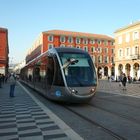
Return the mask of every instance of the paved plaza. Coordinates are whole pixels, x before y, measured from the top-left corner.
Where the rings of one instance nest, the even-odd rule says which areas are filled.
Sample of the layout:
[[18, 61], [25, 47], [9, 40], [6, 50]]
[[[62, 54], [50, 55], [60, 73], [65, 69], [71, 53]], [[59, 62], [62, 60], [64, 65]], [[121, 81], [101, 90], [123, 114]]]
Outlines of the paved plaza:
[[135, 97], [140, 98], [140, 84], [139, 82], [131, 83], [127, 83], [126, 86], [127, 90], [123, 90], [122, 85], [120, 88], [119, 83], [120, 82], [114, 82], [116, 81], [111, 82], [107, 80], [99, 80], [99, 82], [97, 90], [98, 92], [102, 92], [116, 94], [127, 96], [131, 96]]
[[[3, 140], [17, 140], [19, 139], [24, 140], [28, 140], [32, 139], [37, 140], [49, 139], [62, 140], [67, 140], [71, 139], [76, 140], [81, 140], [83, 139], [68, 126], [54, 114], [45, 106], [38, 100], [34, 97], [19, 83], [16, 86], [15, 93], [15, 97], [11, 98], [9, 96], [9, 85], [8, 83], [3, 85], [0, 89], [0, 138]], [[138, 83], [130, 83], [132, 84], [127, 83], [127, 90], [122, 90], [122, 87], [119, 86], [119, 82], [110, 82], [106, 80], [99, 80], [98, 89], [97, 87], [97, 92], [111, 93], [111, 94], [127, 96], [132, 96], [138, 98], [140, 98], [140, 84]]]
[[17, 84], [15, 90], [15, 97], [9, 97], [9, 89], [10, 85], [8, 83], [3, 85], [0, 89], [0, 140], [32, 140], [30, 139], [37, 140], [82, 140], [82, 138], [76, 133], [59, 118], [38, 100], [33, 96], [31, 95], [29, 91], [23, 87], [20, 83]]

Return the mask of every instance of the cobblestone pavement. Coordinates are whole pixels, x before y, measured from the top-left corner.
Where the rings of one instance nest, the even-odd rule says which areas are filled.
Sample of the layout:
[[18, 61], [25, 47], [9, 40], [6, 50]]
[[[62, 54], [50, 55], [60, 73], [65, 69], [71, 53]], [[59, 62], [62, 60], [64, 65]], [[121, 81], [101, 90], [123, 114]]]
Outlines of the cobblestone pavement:
[[107, 80], [99, 80], [99, 82], [97, 90], [98, 92], [102, 92], [116, 94], [120, 94], [126, 96], [131, 96], [135, 97], [140, 98], [140, 83], [131, 83], [129, 84], [128, 82], [126, 86], [127, 90], [123, 90], [122, 86], [119, 86], [119, 82], [116, 82], [112, 81], [114, 82], [110, 82]]
[[9, 97], [9, 84], [4, 84], [2, 88], [0, 88], [0, 140], [32, 140], [30, 139], [37, 140], [81, 140], [83, 139], [68, 126], [54, 114], [45, 106], [31, 95], [30, 94], [21, 84], [17, 84], [15, 90], [15, 97]]

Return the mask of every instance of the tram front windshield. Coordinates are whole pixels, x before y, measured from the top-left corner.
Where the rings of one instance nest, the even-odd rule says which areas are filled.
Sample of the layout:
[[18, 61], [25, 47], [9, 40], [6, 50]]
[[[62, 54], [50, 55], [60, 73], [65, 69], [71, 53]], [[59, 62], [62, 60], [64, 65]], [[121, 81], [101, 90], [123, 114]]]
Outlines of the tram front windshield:
[[97, 84], [97, 79], [95, 71], [95, 68], [91, 59], [89, 55], [88, 54], [80, 53], [61, 53], [63, 52], [59, 53], [60, 58], [62, 65], [65, 77], [67, 84], [70, 87], [79, 87], [96, 86]]

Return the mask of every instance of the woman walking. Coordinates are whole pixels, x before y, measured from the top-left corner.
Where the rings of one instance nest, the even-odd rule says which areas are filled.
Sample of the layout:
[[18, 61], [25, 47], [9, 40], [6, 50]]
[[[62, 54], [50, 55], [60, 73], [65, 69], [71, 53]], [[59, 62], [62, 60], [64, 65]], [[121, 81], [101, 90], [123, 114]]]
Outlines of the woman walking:
[[125, 73], [123, 73], [122, 81], [123, 89], [123, 90], [127, 90], [126, 89], [127, 78]]

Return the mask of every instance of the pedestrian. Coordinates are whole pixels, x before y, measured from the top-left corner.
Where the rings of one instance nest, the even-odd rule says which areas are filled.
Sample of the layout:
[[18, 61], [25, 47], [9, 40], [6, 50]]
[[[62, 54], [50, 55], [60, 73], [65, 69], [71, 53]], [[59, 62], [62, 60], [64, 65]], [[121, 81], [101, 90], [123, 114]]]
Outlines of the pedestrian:
[[6, 75], [2, 74], [2, 82], [4, 85], [5, 81], [5, 76]]
[[123, 89], [123, 90], [127, 90], [126, 89], [127, 78], [125, 73], [123, 73], [122, 81]]
[[14, 74], [11, 74], [9, 78], [10, 88], [10, 94], [9, 92], [10, 96], [10, 97], [14, 97], [14, 93], [16, 82], [16, 78]]
[[5, 74], [5, 82], [6, 84], [9, 77], [8, 73], [6, 76]]
[[110, 76], [108, 74], [108, 81], [110, 81]]
[[119, 77], [119, 87], [123, 86], [122, 85], [122, 73]]
[[0, 72], [0, 88], [2, 88], [2, 74]]
[[131, 83], [131, 78], [129, 74], [128, 79], [128, 83]]

